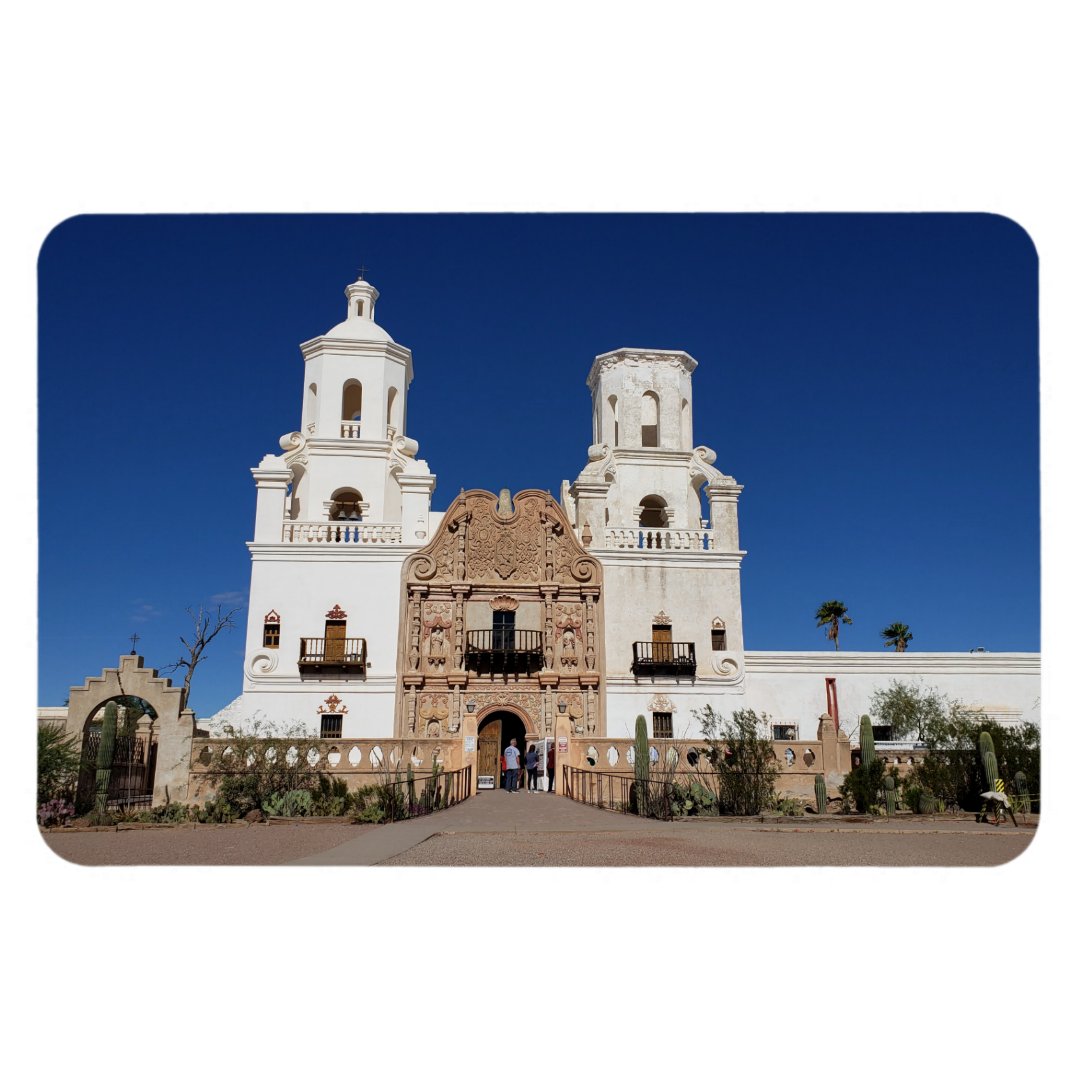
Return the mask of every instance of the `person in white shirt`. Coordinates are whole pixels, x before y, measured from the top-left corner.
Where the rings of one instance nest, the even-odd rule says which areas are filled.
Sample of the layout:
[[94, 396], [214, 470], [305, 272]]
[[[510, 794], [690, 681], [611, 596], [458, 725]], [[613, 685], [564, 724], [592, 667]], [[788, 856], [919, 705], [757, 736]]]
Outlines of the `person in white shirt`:
[[506, 748], [504, 752], [506, 764], [507, 778], [507, 790], [512, 793], [516, 791], [520, 761], [520, 754], [516, 744], [516, 738], [512, 738], [510, 744]]

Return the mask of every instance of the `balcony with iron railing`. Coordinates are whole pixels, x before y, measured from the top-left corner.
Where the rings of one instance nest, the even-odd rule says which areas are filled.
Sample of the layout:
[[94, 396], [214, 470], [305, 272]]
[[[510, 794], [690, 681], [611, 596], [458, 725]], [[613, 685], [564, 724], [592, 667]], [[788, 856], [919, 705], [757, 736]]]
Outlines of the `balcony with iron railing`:
[[364, 674], [366, 670], [366, 640], [362, 638], [327, 638], [302, 638], [300, 642], [300, 651], [298, 666], [301, 673], [328, 674]]
[[543, 665], [543, 641], [541, 631], [524, 630], [495, 629], [466, 632], [465, 668], [478, 674], [532, 674], [540, 670]]
[[691, 642], [667, 642], [639, 641], [633, 643], [633, 660], [631, 669], [634, 676], [663, 677], [693, 677], [696, 673], [696, 661], [695, 644]]

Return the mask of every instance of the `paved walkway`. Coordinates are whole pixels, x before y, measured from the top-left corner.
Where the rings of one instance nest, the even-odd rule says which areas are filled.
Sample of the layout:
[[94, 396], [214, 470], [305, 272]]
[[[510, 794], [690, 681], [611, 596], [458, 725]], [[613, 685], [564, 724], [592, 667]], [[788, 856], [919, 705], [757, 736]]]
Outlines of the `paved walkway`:
[[[1031, 841], [1034, 829], [978, 825], [970, 814], [963, 818], [846, 819], [808, 816], [775, 820], [711, 818], [663, 822], [601, 810], [554, 794], [496, 791], [483, 792], [448, 810], [368, 830], [341, 845], [294, 861], [292, 865], [712, 865], [996, 865], [1015, 857]], [[557, 857], [549, 840], [561, 832]], [[529, 852], [533, 847], [543, 848], [534, 861]], [[785, 837], [783, 850], [775, 847]], [[974, 840], [975, 852], [967, 854]]]
[[370, 830], [336, 848], [297, 860], [292, 865], [376, 865], [402, 853], [439, 834], [474, 833], [528, 834], [558, 832], [565, 833], [658, 830], [670, 828], [669, 824], [598, 809], [555, 794], [516, 792], [512, 794], [500, 789], [482, 792], [447, 810]]

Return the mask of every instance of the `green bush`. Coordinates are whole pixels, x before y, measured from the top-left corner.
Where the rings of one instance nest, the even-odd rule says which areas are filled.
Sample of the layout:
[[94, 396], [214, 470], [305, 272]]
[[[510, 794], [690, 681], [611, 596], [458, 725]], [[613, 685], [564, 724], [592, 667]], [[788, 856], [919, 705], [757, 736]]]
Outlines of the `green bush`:
[[59, 798], [73, 803], [80, 762], [79, 739], [74, 735], [66, 735], [63, 725], [39, 725], [37, 737], [37, 806]]
[[324, 773], [319, 773], [316, 787], [312, 792], [312, 801], [311, 816], [339, 817], [345, 815], [349, 800], [349, 795], [347, 783], [338, 777], [331, 777]]
[[706, 745], [703, 753], [714, 773], [717, 785], [716, 798], [719, 812], [740, 815], [756, 815], [775, 801], [775, 782], [780, 770], [770, 739], [760, 733], [768, 724], [768, 716], [759, 717], [753, 710], [734, 710], [731, 720], [725, 720], [709, 706], [692, 712], [701, 725]]
[[872, 813], [879, 809], [882, 801], [881, 794], [886, 765], [885, 760], [875, 757], [850, 771], [840, 788], [841, 795], [854, 804], [856, 811], [862, 813]]

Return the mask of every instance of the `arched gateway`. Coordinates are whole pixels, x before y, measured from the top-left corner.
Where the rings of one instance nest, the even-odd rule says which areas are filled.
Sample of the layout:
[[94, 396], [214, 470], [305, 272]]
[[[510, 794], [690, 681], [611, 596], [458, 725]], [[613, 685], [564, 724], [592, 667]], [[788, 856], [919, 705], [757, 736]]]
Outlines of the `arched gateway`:
[[490, 756], [495, 740], [505, 746], [511, 729], [522, 740], [605, 734], [602, 567], [579, 543], [561, 509], [549, 493], [529, 489], [512, 498], [505, 488], [498, 496], [483, 490], [464, 491], [447, 511], [430, 545], [406, 560], [403, 573], [395, 725], [396, 738], [424, 737], [461, 740], [461, 762], [474, 765], [474, 778], [481, 773], [478, 751]]
[[156, 670], [144, 668], [142, 656], [130, 654], [121, 657], [118, 667], [104, 669], [100, 676], [88, 678], [83, 686], [71, 688], [65, 724], [66, 733], [77, 735], [81, 743], [88, 736], [94, 719], [107, 702], [128, 698], [139, 698], [148, 708], [143, 723], [146, 739], [145, 762], [155, 764], [150, 774], [152, 801], [156, 805], [169, 801], [187, 802], [190, 751], [195, 725], [194, 712], [182, 707], [182, 688], [173, 686], [170, 679], [159, 677]]

